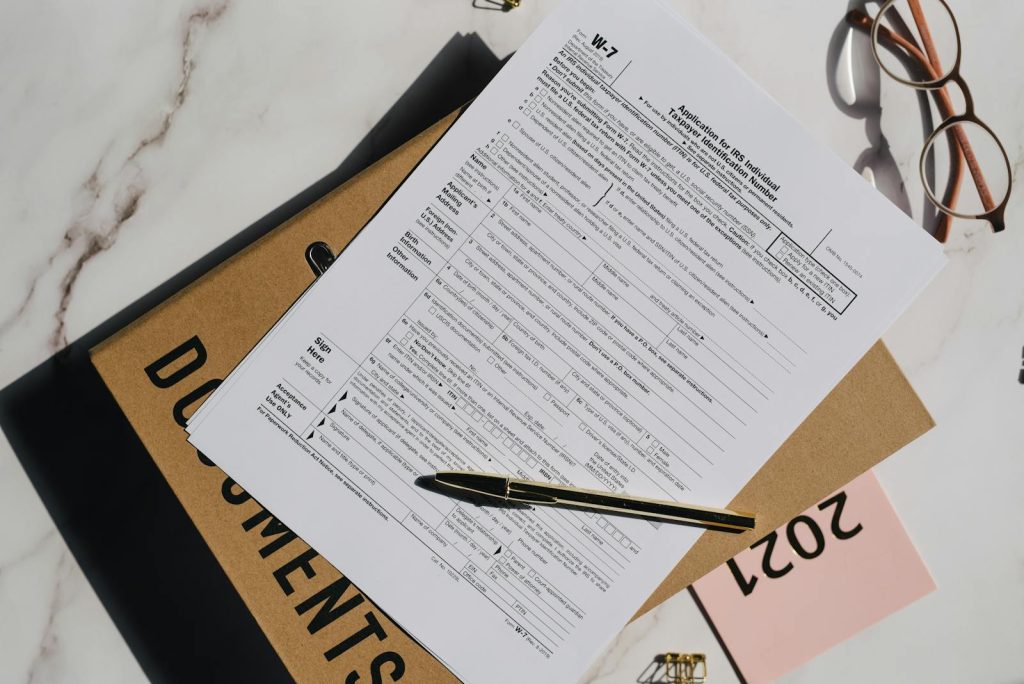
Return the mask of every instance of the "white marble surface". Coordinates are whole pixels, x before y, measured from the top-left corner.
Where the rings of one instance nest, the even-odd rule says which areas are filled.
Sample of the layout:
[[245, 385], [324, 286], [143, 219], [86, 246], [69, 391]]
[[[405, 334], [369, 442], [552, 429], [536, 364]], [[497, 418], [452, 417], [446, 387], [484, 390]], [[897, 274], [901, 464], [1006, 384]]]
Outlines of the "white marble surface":
[[[471, 0], [393, 0], [389, 2], [118, 0], [89, 3], [10, 0], [0, 23], [0, 326], [0, 387], [12, 380], [334, 168], [456, 32], [477, 32], [499, 57], [513, 50], [555, 3], [548, 0], [524, 0], [522, 8], [509, 14], [474, 9]], [[787, 682], [1024, 681], [1024, 539], [1017, 522], [1024, 514], [1023, 387], [1016, 382], [1024, 340], [1024, 297], [1021, 291], [1024, 191], [1019, 189], [1008, 211], [1008, 231], [995, 237], [984, 226], [959, 223], [948, 249], [950, 266], [885, 338], [938, 422], [938, 428], [879, 467], [880, 477], [941, 589], [785, 677]], [[6, 441], [0, 438], [0, 682], [111, 682], [144, 680], [142, 672], [68, 551]], [[676, 5], [824, 143], [851, 164], [869, 144], [864, 121], [839, 110], [827, 92], [826, 57], [846, 2], [673, 0]], [[965, 69], [980, 113], [1002, 136], [1016, 168], [1024, 161], [1024, 81], [1016, 74], [1024, 59], [1024, 4], [1015, 0], [951, 1], [962, 23]], [[628, 628], [592, 671], [591, 682], [632, 682], [655, 651], [703, 650], [711, 656], [713, 683], [735, 681], [705, 626], [685, 593]], [[881, 82], [881, 125], [904, 176], [913, 214], [921, 214], [922, 194], [914, 170], [921, 139], [920, 120], [911, 91]]]

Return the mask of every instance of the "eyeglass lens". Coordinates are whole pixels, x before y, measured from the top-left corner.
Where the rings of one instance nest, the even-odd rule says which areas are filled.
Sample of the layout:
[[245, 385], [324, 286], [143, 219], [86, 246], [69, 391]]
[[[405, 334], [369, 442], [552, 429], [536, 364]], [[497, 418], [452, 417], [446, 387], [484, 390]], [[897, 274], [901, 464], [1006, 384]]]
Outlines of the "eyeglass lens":
[[909, 49], [897, 50], [875, 50], [880, 64], [893, 79], [912, 85], [919, 85], [937, 81], [949, 74], [956, 65], [959, 54], [959, 43], [955, 20], [947, 6], [938, 0], [898, 0], [884, 8], [876, 20], [880, 31], [888, 30], [898, 39], [904, 39], [926, 59], [923, 63], [907, 53]]
[[[944, 127], [933, 137], [924, 153], [922, 170], [925, 184], [934, 202], [955, 215], [970, 218], [982, 216], [1001, 204], [1009, 191], [1010, 181], [1005, 152], [991, 132], [976, 123], [962, 122]], [[960, 150], [966, 151], [961, 158], [959, 174], [953, 163]], [[962, 175], [963, 183], [958, 183], [957, 175]], [[975, 176], [982, 178], [982, 182], [975, 182]]]

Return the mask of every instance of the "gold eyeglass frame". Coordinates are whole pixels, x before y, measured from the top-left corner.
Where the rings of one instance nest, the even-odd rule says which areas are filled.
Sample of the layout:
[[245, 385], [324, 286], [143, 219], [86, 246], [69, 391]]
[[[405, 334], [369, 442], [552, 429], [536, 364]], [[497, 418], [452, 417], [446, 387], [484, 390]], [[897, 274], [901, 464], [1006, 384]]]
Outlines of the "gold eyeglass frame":
[[[975, 114], [973, 97], [961, 73], [962, 45], [959, 26], [953, 13], [946, 0], [927, 0], [939, 3], [947, 13], [952, 24], [956, 41], [956, 56], [953, 66], [945, 73], [931, 80], [917, 81], [900, 76], [890, 69], [880, 55], [880, 32], [883, 18], [889, 10], [898, 16], [899, 12], [894, 7], [899, 0], [887, 0], [880, 8], [871, 25], [871, 43], [874, 58], [879, 67], [889, 76], [899, 83], [918, 90], [940, 91], [952, 82], [960, 88], [963, 95], [965, 110], [963, 114], [947, 116], [925, 140], [919, 160], [919, 173], [927, 197], [938, 210], [948, 215], [964, 219], [989, 221], [995, 233], [1005, 229], [1005, 211], [1010, 197], [1012, 185], [1012, 168], [1004, 145], [992, 129]], [[929, 152], [940, 137], [947, 133], [956, 137], [959, 152], [967, 161], [983, 204], [989, 204], [984, 198], [986, 186], [977, 168], [972, 166], [972, 153], [969, 144], [964, 143], [965, 136], [956, 134], [954, 127], [966, 123], [976, 125], [989, 134], [1001, 153], [1005, 167], [1007, 184], [1002, 200], [997, 204], [992, 200], [986, 211], [978, 214], [966, 213], [947, 206], [936, 196], [927, 179], [926, 162]]]

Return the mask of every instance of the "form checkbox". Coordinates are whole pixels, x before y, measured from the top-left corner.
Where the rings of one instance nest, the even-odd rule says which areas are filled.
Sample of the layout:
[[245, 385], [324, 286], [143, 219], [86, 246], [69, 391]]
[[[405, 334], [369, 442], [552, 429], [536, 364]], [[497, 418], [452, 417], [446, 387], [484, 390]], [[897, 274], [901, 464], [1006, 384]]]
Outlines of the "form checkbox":
[[436, 307], [432, 307], [429, 309], [429, 313], [433, 316], [436, 312]]
[[498, 149], [502, 149], [504, 145], [504, 143], [503, 142], [499, 142], [495, 144], [495, 148]]
[[503, 141], [504, 142], [509, 140], [509, 136], [507, 134], [503, 134], [501, 137], [501, 141]]
[[500, 439], [503, 433], [501, 428], [496, 426], [491, 430], [492, 434]]
[[513, 443], [511, 439], [509, 438], [505, 438], [503, 442], [506, 448], [511, 448]]
[[519, 121], [515, 121], [512, 123], [513, 129], [518, 129], [520, 125]]
[[473, 419], [477, 421], [478, 423], [482, 418], [482, 413], [478, 411], [474, 411], [472, 415]]
[[549, 393], [545, 393], [544, 397], [545, 401], [549, 401], [551, 400], [551, 396]]
[[468, 402], [464, 399], [459, 399], [457, 403], [460, 408], [466, 408]]
[[489, 357], [487, 363], [493, 365], [493, 364], [495, 360], [493, 356], [491, 357]]
[[527, 464], [529, 467], [533, 467], [537, 465], [537, 459], [532, 457], [531, 457], [527, 460]]
[[580, 421], [579, 427], [581, 430], [585, 430], [586, 428], [586, 427], [585, 423], [581, 422]]
[[486, 421], [485, 426], [484, 426], [486, 430], [491, 431], [494, 427], [494, 426], [493, 422], [489, 421], [487, 423]]

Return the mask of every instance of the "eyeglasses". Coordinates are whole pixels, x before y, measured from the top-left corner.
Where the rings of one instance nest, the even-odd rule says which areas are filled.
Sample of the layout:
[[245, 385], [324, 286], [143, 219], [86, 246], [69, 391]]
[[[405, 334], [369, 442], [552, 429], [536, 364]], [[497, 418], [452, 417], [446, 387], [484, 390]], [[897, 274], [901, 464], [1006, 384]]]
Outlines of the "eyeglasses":
[[[919, 159], [919, 170], [927, 198], [944, 214], [935, 232], [936, 240], [946, 242], [953, 217], [988, 221], [996, 233], [1005, 229], [1005, 212], [1010, 193], [1012, 170], [1005, 148], [990, 127], [975, 115], [973, 98], [960, 72], [961, 44], [959, 26], [946, 0], [886, 0], [874, 20], [861, 10], [853, 10], [847, 14], [847, 21], [854, 26], [870, 32], [874, 58], [884, 72], [901, 84], [933, 93], [942, 121], [926, 139]], [[952, 83], [959, 87], [964, 100], [964, 114], [956, 114], [947, 86]], [[974, 184], [965, 188], [963, 181], [965, 164]], [[903, 20], [905, 16], [912, 16], [912, 25]]]

